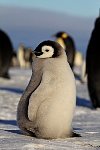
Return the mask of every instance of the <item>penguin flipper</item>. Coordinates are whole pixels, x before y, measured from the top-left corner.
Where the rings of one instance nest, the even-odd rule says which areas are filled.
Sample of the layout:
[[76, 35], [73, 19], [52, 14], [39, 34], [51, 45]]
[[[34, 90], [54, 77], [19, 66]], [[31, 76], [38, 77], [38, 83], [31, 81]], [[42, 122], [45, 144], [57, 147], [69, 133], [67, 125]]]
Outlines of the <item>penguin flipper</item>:
[[[33, 64], [33, 66], [33, 70], [31, 78], [28, 85], [25, 90], [18, 104], [17, 111], [17, 122], [18, 126], [22, 131], [25, 135], [29, 135], [34, 136], [34, 122], [30, 121], [28, 117], [28, 112], [29, 98], [31, 95], [33, 91], [35, 91], [40, 84], [42, 76], [42, 72], [41, 67], [42, 63], [40, 61], [40, 66], [38, 61], [37, 59], [37, 63], [35, 67], [34, 66]], [[35, 71], [34, 68], [36, 69]]]
[[18, 123], [19, 128], [21, 129], [21, 133], [25, 134], [23, 135], [31, 136], [35, 137], [34, 122], [32, 122], [29, 120], [25, 118], [24, 117], [22, 121], [21, 119]]

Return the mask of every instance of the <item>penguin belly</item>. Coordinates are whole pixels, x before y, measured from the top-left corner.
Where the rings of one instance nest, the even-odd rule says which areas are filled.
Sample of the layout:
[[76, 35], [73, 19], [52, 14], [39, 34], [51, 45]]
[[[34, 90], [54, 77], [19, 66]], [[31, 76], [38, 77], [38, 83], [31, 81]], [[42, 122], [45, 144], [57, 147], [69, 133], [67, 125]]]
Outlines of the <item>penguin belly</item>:
[[75, 80], [72, 72], [67, 62], [67, 69], [65, 68], [60, 69], [53, 63], [54, 64], [50, 63], [53, 65], [49, 66], [48, 64], [48, 68], [45, 68], [44, 71], [41, 83], [39, 87], [36, 90], [31, 96], [29, 100], [28, 112], [28, 116], [30, 120], [34, 122], [34, 127], [35, 135], [39, 138], [47, 138], [45, 139], [51, 138], [49, 139], [58, 138], [62, 138], [69, 137], [72, 133], [72, 122], [74, 110], [76, 102], [76, 93]]

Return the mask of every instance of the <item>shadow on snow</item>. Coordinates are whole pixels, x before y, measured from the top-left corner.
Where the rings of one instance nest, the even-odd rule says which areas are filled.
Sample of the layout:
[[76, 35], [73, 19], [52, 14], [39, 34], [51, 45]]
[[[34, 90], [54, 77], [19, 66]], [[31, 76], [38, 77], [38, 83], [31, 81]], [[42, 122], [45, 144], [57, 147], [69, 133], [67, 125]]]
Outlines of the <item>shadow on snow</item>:
[[87, 100], [83, 98], [77, 97], [76, 101], [76, 105], [79, 106], [85, 107], [92, 108], [92, 106], [91, 101]]
[[17, 126], [17, 124], [16, 120], [4, 120], [0, 119], [0, 124], [12, 125]]
[[12, 92], [19, 94], [22, 94], [23, 93], [23, 89], [16, 88], [12, 87], [0, 87], [0, 90], [4, 90]]
[[[11, 125], [17, 126], [17, 124], [16, 120], [0, 120], [0, 124]], [[7, 129], [3, 130], [11, 133], [22, 134], [20, 130], [20, 129], [15, 130], [17, 129], [14, 130], [10, 130], [12, 129], [6, 130]]]
[[20, 134], [22, 135], [22, 132], [19, 130], [3, 130], [11, 133]]

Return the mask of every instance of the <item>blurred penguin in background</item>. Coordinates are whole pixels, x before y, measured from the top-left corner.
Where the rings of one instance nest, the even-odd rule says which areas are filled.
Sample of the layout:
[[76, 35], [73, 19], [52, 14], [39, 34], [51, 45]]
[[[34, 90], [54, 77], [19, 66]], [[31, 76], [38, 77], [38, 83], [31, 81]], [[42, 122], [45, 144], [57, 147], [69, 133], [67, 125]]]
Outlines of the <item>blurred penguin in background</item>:
[[100, 107], [100, 16], [96, 19], [95, 23], [94, 28], [91, 35], [89, 43], [87, 48], [86, 59], [86, 69], [87, 77], [88, 85], [88, 89], [91, 101], [92, 101], [92, 104], [95, 109], [99, 107]]
[[1, 77], [5, 78], [10, 79], [9, 70], [9, 69], [11, 65], [11, 61], [13, 54], [13, 48], [12, 43], [9, 37], [4, 31], [0, 30], [0, 77]]
[[75, 66], [80, 67], [82, 65], [83, 61], [83, 56], [81, 52], [80, 51], [76, 51], [75, 55], [74, 64]]
[[72, 70], [74, 66], [75, 52], [76, 51], [75, 48], [76, 50], [75, 45], [73, 38], [65, 32], [59, 32], [56, 34], [52, 36], [56, 37], [56, 42], [58, 42], [65, 50], [69, 64], [71, 68]]
[[18, 62], [16, 50], [14, 50], [11, 62], [11, 67], [18, 67], [19, 66], [19, 62]]
[[17, 58], [18, 58], [19, 66], [22, 68], [27, 68], [31, 67], [32, 57], [32, 49], [31, 48], [27, 48], [22, 44], [21, 43], [18, 49]]
[[79, 78], [81, 83], [84, 84], [82, 83], [86, 83], [87, 79], [86, 70], [86, 60], [83, 55], [82, 52], [81, 52], [77, 50], [75, 54], [74, 65], [74, 71], [76, 78], [78, 75], [78, 79]]
[[81, 83], [83, 84], [87, 82], [87, 78], [86, 69], [86, 60], [87, 59], [83, 58], [82, 65], [81, 65], [80, 78]]

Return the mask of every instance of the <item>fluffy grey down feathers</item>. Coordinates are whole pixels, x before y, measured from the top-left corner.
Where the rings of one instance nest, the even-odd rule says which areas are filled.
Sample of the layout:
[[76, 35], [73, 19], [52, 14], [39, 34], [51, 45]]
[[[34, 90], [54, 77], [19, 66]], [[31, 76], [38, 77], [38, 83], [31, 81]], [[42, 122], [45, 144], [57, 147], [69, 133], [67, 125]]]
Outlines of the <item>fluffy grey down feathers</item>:
[[[17, 117], [18, 124], [21, 129], [25, 132], [33, 132], [36, 137], [41, 138], [51, 139], [56, 138], [64, 138], [72, 136], [72, 123], [73, 115], [76, 103], [76, 89], [74, 76], [66, 59], [66, 55], [64, 50], [60, 46], [60, 52], [61, 50], [60, 56], [56, 58], [49, 58], [45, 59], [35, 58], [34, 62], [33, 63], [33, 71], [32, 75], [31, 80], [22, 97], [20, 101], [18, 106]], [[24, 113], [27, 113], [26, 117], [23, 119], [20, 117], [23, 115], [25, 116]], [[21, 127], [25, 125], [24, 124], [24, 123], [26, 119], [26, 127]], [[33, 82], [35, 78], [35, 82], [31, 83]], [[27, 105], [28, 106], [26, 108], [25, 105]], [[27, 100], [27, 104], [25, 104], [26, 102]], [[30, 89], [32, 90], [27, 90]]]

